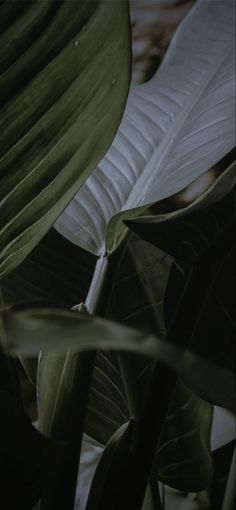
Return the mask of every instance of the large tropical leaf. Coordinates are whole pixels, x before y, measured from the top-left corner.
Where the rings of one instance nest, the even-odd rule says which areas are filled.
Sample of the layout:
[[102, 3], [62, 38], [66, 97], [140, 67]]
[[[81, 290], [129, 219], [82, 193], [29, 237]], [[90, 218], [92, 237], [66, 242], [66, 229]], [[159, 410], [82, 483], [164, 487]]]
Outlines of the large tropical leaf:
[[127, 1], [111, 2], [106, 0], [88, 1], [46, 1], [20, 2], [16, 1], [1, 4], [0, 9], [4, 27], [1, 37], [1, 74], [0, 88], [2, 101], [1, 116], [1, 173], [0, 276], [4, 275], [20, 263], [46, 233], [107, 150], [116, 132], [123, 112], [129, 84], [129, 23]]
[[73, 242], [96, 254], [113, 251], [119, 243], [125, 232], [122, 219], [135, 217], [143, 211], [147, 205], [174, 194], [188, 185], [231, 150], [234, 145], [234, 1], [216, 2], [213, 10], [211, 2], [199, 0], [178, 28], [162, 64], [156, 74], [149, 82], [131, 89], [123, 120], [113, 143], [107, 154], [56, 223], [56, 228], [65, 236]]

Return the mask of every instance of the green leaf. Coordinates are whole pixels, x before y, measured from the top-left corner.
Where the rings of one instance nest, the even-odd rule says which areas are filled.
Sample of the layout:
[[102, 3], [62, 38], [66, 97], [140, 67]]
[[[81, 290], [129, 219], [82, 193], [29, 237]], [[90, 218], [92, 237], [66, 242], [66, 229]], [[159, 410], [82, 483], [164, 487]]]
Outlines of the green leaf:
[[[15, 16], [11, 19], [12, 2], [8, 2], [9, 7], [1, 6], [6, 22], [1, 38], [2, 71], [0, 88], [3, 105], [1, 111], [2, 132], [1, 147], [1, 178], [0, 273], [2, 277], [20, 263], [46, 233], [106, 152], [117, 130], [123, 111], [129, 85], [129, 22], [127, 1], [111, 2], [105, 0], [72, 2], [68, 0], [58, 2], [44, 1], [25, 2], [21, 9], [17, 7]], [[16, 0], [14, 6], [20, 3]]]
[[33, 355], [42, 350], [53, 351], [57, 353], [64, 352], [68, 349], [75, 352], [99, 350], [120, 350], [139, 354], [162, 361], [175, 370], [192, 389], [205, 399], [227, 408], [235, 412], [234, 373], [210, 362], [188, 350], [184, 350], [168, 342], [163, 338], [146, 334], [110, 321], [65, 310], [49, 309], [39, 309], [35, 308], [12, 312], [8, 310], [2, 311], [1, 318], [6, 326], [7, 338], [5, 342], [11, 351], [23, 355]]
[[128, 454], [134, 426], [134, 421], [132, 418], [128, 423], [124, 423], [113, 435], [108, 442], [96, 469], [95, 474], [93, 478], [87, 503], [86, 510], [109, 510], [113, 506], [117, 496], [122, 490], [122, 479]]
[[98, 255], [115, 250], [126, 232], [123, 220], [135, 218], [143, 212], [148, 205], [177, 193], [199, 177], [233, 148], [235, 143], [234, 130], [234, 45], [233, 34], [234, 0], [216, 3], [213, 11], [209, 2], [199, 0], [193, 7], [178, 28], [161, 65], [155, 76], [147, 83], [131, 88], [125, 112], [120, 127], [112, 145], [104, 158], [56, 223], [56, 228], [66, 237], [76, 244]]

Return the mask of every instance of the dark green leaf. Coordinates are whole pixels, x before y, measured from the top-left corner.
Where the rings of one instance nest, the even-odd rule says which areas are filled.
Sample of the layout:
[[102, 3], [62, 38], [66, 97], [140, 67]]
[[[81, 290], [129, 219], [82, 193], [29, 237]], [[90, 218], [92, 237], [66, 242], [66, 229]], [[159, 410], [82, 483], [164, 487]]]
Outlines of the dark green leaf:
[[86, 507], [86, 510], [109, 510], [114, 507], [117, 496], [122, 490], [122, 478], [127, 458], [133, 430], [134, 426], [134, 420], [131, 419], [128, 424], [124, 423], [114, 434], [110, 439], [107, 444], [97, 467], [92, 483]]
[[[129, 86], [130, 66], [128, 5], [126, 1], [112, 2], [105, 0], [72, 2], [68, 0], [56, 1], [41, 1], [25, 2], [23, 9], [16, 8], [17, 15], [12, 20], [8, 12], [12, 10], [11, 1], [8, 9], [3, 9], [6, 23], [0, 40], [2, 73], [0, 84], [0, 91], [3, 104], [1, 111], [2, 132], [1, 149], [1, 178], [0, 273], [1, 277], [20, 264], [46, 233], [107, 150], [117, 130], [124, 108]], [[19, 1], [12, 2], [17, 6]]]

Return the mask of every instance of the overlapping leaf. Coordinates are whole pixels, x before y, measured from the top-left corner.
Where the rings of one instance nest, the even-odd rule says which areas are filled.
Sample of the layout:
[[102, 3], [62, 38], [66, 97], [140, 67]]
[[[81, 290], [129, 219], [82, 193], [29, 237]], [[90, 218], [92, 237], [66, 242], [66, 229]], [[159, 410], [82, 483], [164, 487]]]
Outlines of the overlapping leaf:
[[231, 150], [235, 143], [234, 134], [234, 2], [230, 0], [223, 2], [216, 2], [213, 10], [210, 2], [199, 0], [178, 28], [160, 68], [151, 81], [140, 86], [132, 88], [122, 122], [113, 143], [106, 156], [56, 223], [56, 228], [65, 236], [73, 242], [96, 254], [113, 251], [119, 243], [125, 232], [123, 219], [133, 218], [145, 210], [146, 205], [174, 194], [187, 186]]
[[129, 85], [129, 28], [127, 1], [115, 2], [104, 0], [70, 2], [70, 0], [21, 2], [16, 1], [1, 4], [1, 17], [4, 27], [1, 37], [1, 71], [0, 92], [2, 101], [1, 116], [1, 135], [0, 256], [0, 276], [4, 275], [21, 262], [45, 234], [105, 153], [115, 134], [122, 116]]

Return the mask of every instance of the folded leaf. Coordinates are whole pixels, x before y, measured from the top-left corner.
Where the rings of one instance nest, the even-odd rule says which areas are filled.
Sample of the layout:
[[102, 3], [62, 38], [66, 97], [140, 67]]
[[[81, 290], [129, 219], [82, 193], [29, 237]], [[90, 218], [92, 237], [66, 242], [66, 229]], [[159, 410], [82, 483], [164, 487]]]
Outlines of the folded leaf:
[[[111, 2], [104, 0], [72, 2], [68, 0], [58, 2], [46, 1], [24, 2], [20, 9], [16, 0], [1, 7], [6, 23], [0, 39], [2, 62], [0, 92], [2, 100], [1, 117], [2, 128], [1, 136], [0, 253], [0, 277], [4, 275], [20, 263], [46, 233], [107, 150], [116, 132], [123, 112], [129, 85], [129, 28], [127, 1]], [[11, 16], [12, 5], [16, 6], [17, 15]]]
[[107, 154], [56, 223], [56, 228], [66, 237], [76, 244], [96, 254], [109, 253], [115, 249], [125, 234], [124, 219], [135, 218], [145, 210], [146, 206], [176, 193], [195, 180], [231, 150], [235, 143], [234, 98], [234, 1], [216, 2], [213, 10], [210, 2], [199, 0], [178, 28], [167, 53], [157, 73], [149, 82], [131, 89], [123, 119], [114, 141]]

